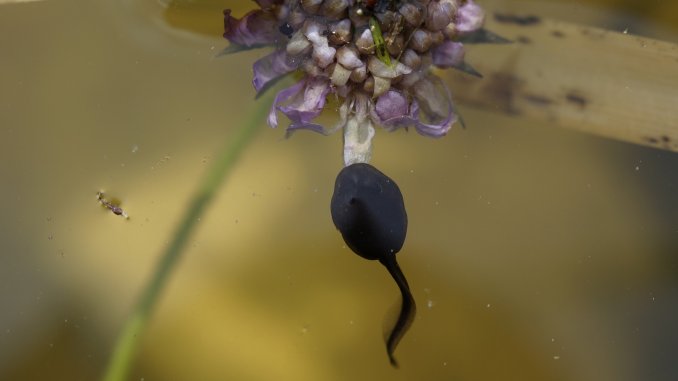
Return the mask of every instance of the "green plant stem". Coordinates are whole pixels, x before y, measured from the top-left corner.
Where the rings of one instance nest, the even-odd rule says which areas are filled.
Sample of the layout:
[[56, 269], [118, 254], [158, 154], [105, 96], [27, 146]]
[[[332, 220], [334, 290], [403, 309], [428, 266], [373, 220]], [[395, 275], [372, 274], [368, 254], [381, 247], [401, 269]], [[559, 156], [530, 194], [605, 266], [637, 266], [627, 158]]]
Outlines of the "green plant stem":
[[246, 123], [229, 141], [207, 173], [188, 207], [173, 236], [171, 243], [162, 256], [156, 267], [155, 272], [143, 291], [136, 307], [128, 319], [119, 335], [101, 381], [124, 381], [129, 372], [140, 342], [142, 335], [154, 308], [157, 304], [173, 270], [176, 266], [192, 233], [195, 229], [200, 218], [206, 209], [221, 184], [230, 171], [235, 165], [241, 153], [261, 127], [267, 114], [267, 110], [272, 100], [272, 91], [268, 91], [264, 99], [259, 99], [257, 106]]

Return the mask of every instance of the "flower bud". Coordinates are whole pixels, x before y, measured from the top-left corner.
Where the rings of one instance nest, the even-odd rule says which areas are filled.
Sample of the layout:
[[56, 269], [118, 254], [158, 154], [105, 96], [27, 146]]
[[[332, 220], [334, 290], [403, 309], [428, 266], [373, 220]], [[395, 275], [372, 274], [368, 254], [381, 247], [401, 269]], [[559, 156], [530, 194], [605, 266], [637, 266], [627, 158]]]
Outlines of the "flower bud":
[[325, 0], [321, 7], [320, 13], [327, 18], [331, 20], [338, 20], [343, 19], [346, 15], [346, 11], [349, 5], [349, 0]]
[[352, 81], [356, 83], [361, 83], [366, 80], [367, 76], [367, 68], [366, 66], [362, 66], [354, 69], [351, 74], [350, 79]]
[[332, 83], [336, 86], [344, 86], [348, 81], [351, 74], [351, 70], [347, 69], [340, 64], [336, 63], [331, 65], [330, 70], [330, 79]]
[[342, 45], [346, 44], [350, 42], [352, 38], [351, 23], [349, 19], [344, 19], [340, 21], [329, 25], [329, 34], [328, 39], [332, 44], [337, 45]]
[[420, 68], [421, 64], [421, 58], [419, 54], [410, 49], [406, 49], [403, 53], [401, 57], [401, 62], [412, 69], [412, 70], [416, 70]]
[[350, 45], [339, 48], [336, 55], [337, 61], [345, 67], [349, 69], [354, 69], [361, 66], [364, 66], [364, 62], [361, 60], [357, 49]]
[[298, 9], [293, 9], [290, 13], [288, 17], [287, 22], [294, 30], [297, 30], [301, 28], [304, 23], [306, 19], [306, 15], [305, 14], [302, 10]]
[[421, 25], [424, 19], [425, 8], [418, 3], [413, 3], [407, 2], [402, 5], [399, 9], [399, 13], [403, 16], [407, 24], [411, 27], [417, 27]]
[[376, 98], [387, 92], [390, 88], [391, 84], [391, 80], [386, 78], [383, 78], [378, 76], [374, 76], [374, 86], [372, 98]]
[[300, 0], [301, 6], [305, 11], [311, 14], [313, 14], [317, 13], [323, 0]]
[[429, 50], [433, 42], [430, 32], [426, 30], [422, 29], [416, 29], [412, 34], [410, 42], [408, 47], [419, 53], [423, 53]]
[[442, 31], [444, 35], [447, 39], [455, 39], [458, 35], [458, 33], [455, 22], [451, 22]]
[[465, 0], [440, 0], [441, 3], [445, 3], [452, 7], [453, 14], [457, 14], [456, 13], [461, 5], [459, 4]]
[[327, 37], [324, 36], [326, 30], [324, 26], [314, 21], [306, 22], [304, 29], [304, 34], [313, 45], [313, 57], [317, 65], [321, 68], [325, 68], [334, 61], [336, 50], [335, 48], [329, 46]]
[[301, 65], [301, 68], [311, 77], [317, 77], [321, 75], [322, 74], [322, 70], [312, 61], [314, 60], [304, 60]]
[[368, 55], [373, 54], [375, 50], [375, 46], [373, 38], [371, 33], [369, 29], [365, 28], [363, 31], [358, 34], [356, 39], [355, 44], [361, 54]]
[[404, 75], [400, 81], [400, 85], [398, 85], [402, 88], [409, 88], [411, 87], [422, 79], [424, 75], [422, 71], [416, 71], [411, 73]]
[[371, 76], [370, 76], [364, 81], [363, 86], [364, 91], [371, 94], [374, 90], [374, 78]]
[[441, 44], [444, 42], [445, 38], [445, 37], [442, 31], [431, 32], [432, 46], [436, 46]]
[[444, 29], [450, 22], [454, 16], [454, 10], [453, 6], [449, 3], [445, 3], [435, 0], [430, 2], [427, 8], [428, 12], [426, 19], [425, 24], [428, 29], [432, 31], [436, 31]]
[[375, 15], [380, 24], [382, 32], [385, 32], [393, 29], [394, 25], [403, 17], [396, 12], [390, 11], [386, 11], [386, 12]]
[[296, 56], [308, 53], [311, 49], [311, 44], [301, 30], [294, 33], [287, 44], [286, 49], [288, 55], [292, 56]]
[[316, 64], [321, 68], [325, 68], [334, 61], [334, 58], [336, 50], [334, 48], [327, 46], [314, 46], [313, 53], [312, 55]]

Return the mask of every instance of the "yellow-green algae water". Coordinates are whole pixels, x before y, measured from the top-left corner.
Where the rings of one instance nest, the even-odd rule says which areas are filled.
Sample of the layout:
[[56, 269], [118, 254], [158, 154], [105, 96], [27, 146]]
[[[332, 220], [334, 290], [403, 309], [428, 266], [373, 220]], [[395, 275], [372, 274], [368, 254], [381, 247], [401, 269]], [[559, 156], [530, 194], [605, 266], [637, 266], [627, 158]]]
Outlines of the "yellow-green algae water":
[[[459, 105], [469, 128], [457, 128], [438, 141], [410, 133], [377, 131], [372, 163], [397, 181], [404, 194], [410, 220], [409, 236], [398, 258], [419, 305], [418, 317], [396, 352], [402, 369], [391, 369], [384, 350], [383, 325], [397, 304], [399, 292], [381, 265], [358, 258], [345, 247], [329, 216], [329, 204], [335, 177], [341, 167], [341, 135], [326, 137], [302, 132], [285, 141], [283, 129], [272, 130], [264, 125], [202, 221], [146, 332], [130, 380], [675, 380], [678, 374], [674, 359], [678, 332], [678, 155], [606, 140]], [[0, 6], [0, 380], [96, 380], [103, 371], [115, 338], [173, 231], [197, 183], [219, 149], [254, 107], [250, 65], [260, 50], [214, 59], [227, 42], [220, 38], [223, 7], [231, 7], [241, 14], [252, 4], [221, 1], [190, 2], [47, 0]], [[539, 2], [547, 16], [623, 30], [625, 25], [641, 34], [676, 42], [678, 13], [674, 3], [637, 1]], [[116, 216], [97, 204], [96, 191], [120, 199], [130, 220]]]

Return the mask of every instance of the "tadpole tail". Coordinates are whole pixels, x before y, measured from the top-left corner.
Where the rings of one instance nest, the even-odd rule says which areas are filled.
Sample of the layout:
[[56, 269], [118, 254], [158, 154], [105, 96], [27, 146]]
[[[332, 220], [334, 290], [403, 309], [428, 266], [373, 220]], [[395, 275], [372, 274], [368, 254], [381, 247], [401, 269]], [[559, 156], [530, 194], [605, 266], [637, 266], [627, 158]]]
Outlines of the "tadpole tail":
[[408, 283], [398, 264], [394, 255], [390, 255], [384, 259], [379, 260], [387, 269], [399, 287], [402, 297], [402, 303], [400, 313], [396, 323], [388, 337], [386, 343], [387, 353], [389, 357], [391, 365], [397, 368], [398, 364], [393, 354], [398, 344], [405, 334], [411, 325], [416, 314], [416, 303], [410, 291]]

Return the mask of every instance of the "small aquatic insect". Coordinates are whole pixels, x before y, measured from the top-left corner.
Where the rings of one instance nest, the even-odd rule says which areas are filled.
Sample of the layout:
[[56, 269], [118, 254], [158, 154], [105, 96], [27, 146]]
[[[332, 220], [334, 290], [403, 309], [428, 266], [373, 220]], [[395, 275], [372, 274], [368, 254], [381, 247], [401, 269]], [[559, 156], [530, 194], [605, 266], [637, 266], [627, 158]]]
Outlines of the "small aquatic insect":
[[416, 305], [407, 282], [396, 260], [396, 255], [403, 246], [407, 229], [407, 216], [402, 195], [396, 183], [374, 167], [365, 163], [356, 163], [343, 168], [337, 177], [331, 203], [331, 211], [333, 222], [342, 235], [345, 242], [357, 255], [370, 260], [377, 260], [384, 265], [399, 287], [402, 297], [401, 309], [396, 323], [386, 341], [387, 352], [392, 366], [399, 366], [393, 354], [396, 347], [412, 323], [416, 312]]
[[391, 68], [392, 64], [391, 61], [390, 56], [386, 48], [386, 43], [383, 37], [381, 29], [379, 23], [375, 17], [371, 17], [369, 20], [369, 25], [370, 31], [372, 35], [375, 46], [375, 53], [378, 59]]
[[357, 13], [360, 15], [372, 15], [369, 19], [369, 27], [374, 43], [375, 49], [375, 53], [378, 59], [388, 66], [392, 66], [391, 58], [386, 47], [389, 41], [385, 41], [382, 32], [378, 19], [373, 14], [379, 14], [384, 12], [395, 4], [395, 0], [363, 0], [358, 2], [359, 6]]
[[123, 209], [119, 205], [119, 201], [115, 200], [109, 200], [105, 198], [105, 194], [101, 191], [97, 191], [97, 199], [103, 207], [107, 208], [113, 213], [128, 219], [129, 217]]

